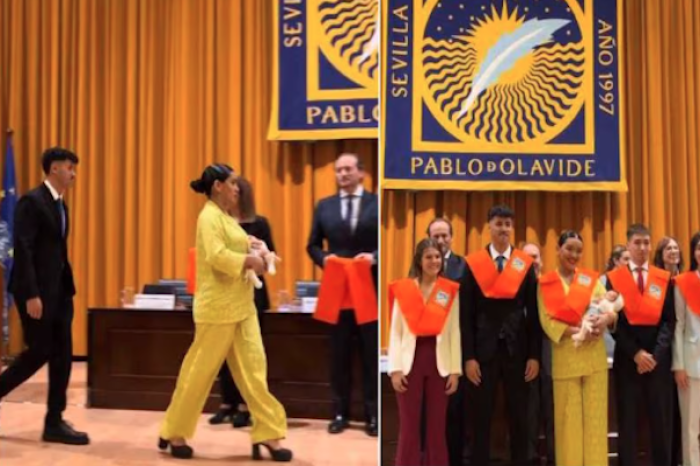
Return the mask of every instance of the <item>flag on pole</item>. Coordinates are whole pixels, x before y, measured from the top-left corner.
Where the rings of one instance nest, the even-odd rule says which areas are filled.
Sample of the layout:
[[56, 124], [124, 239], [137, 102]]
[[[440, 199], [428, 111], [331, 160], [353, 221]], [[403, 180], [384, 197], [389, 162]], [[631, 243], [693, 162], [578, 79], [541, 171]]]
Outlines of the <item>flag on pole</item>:
[[12, 305], [12, 297], [9, 293], [7, 287], [9, 280], [10, 273], [13, 263], [13, 237], [14, 215], [17, 199], [14, 154], [12, 142], [12, 135], [8, 133], [3, 182], [0, 206], [0, 263], [2, 264], [4, 275], [4, 285], [5, 289], [3, 295], [2, 324], [2, 343], [7, 344], [9, 340], [9, 326], [8, 319], [9, 311]]

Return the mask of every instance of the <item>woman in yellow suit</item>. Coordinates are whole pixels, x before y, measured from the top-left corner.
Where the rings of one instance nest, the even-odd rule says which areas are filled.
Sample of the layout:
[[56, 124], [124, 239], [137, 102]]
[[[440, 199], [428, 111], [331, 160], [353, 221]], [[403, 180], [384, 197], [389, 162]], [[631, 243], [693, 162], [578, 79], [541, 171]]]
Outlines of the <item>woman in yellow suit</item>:
[[261, 258], [248, 254], [249, 245], [247, 233], [227, 212], [238, 203], [238, 193], [235, 172], [228, 165], [211, 165], [204, 170], [201, 178], [191, 183], [192, 189], [207, 196], [208, 200], [198, 218], [196, 240], [196, 288], [193, 313], [195, 325], [195, 338], [183, 362], [173, 397], [161, 429], [159, 447], [164, 450], [169, 447], [172, 455], [179, 458], [192, 458], [193, 452], [185, 440], [192, 437], [206, 400], [223, 361], [227, 361], [235, 382], [248, 406], [254, 421], [252, 429], [253, 459], [261, 459], [261, 446], [265, 447], [275, 461], [291, 461], [293, 452], [280, 446], [280, 440], [286, 436], [286, 415], [283, 407], [268, 390], [266, 359], [256, 310], [253, 298], [253, 284], [245, 280], [245, 272], [250, 268], [261, 274], [265, 265]]
[[[616, 295], [608, 295], [599, 280], [597, 272], [577, 268], [583, 249], [582, 237], [575, 231], [565, 231], [560, 237], [558, 243], [559, 268], [541, 277], [538, 292], [539, 313], [543, 329], [552, 341], [552, 371], [554, 398], [555, 456], [557, 466], [603, 466], [608, 464], [608, 408], [608, 367], [604, 340], [600, 337], [607, 327], [615, 326], [618, 315], [611, 309], [607, 312], [593, 312], [590, 306], [597, 308], [602, 299], [616, 300]], [[585, 322], [590, 325], [591, 332], [581, 339], [583, 343], [575, 346], [573, 335], [581, 336], [580, 331]], [[616, 301], [614, 308], [621, 308], [621, 301]], [[600, 308], [613, 308], [611, 304]]]

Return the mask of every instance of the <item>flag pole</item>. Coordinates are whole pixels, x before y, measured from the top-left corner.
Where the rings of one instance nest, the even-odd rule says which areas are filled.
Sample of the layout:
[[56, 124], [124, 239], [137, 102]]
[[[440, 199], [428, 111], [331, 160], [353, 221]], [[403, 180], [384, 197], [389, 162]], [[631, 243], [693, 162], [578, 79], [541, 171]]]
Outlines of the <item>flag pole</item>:
[[[10, 343], [9, 340], [9, 299], [5, 274], [3, 272], [3, 308], [0, 317], [0, 368], [4, 365], [11, 363], [13, 359], [9, 354]], [[9, 148], [12, 143], [12, 138], [14, 131], [10, 126], [6, 130], [7, 140], [5, 145]], [[6, 188], [3, 183], [2, 189], [5, 190]], [[7, 168], [7, 159], [4, 164]]]

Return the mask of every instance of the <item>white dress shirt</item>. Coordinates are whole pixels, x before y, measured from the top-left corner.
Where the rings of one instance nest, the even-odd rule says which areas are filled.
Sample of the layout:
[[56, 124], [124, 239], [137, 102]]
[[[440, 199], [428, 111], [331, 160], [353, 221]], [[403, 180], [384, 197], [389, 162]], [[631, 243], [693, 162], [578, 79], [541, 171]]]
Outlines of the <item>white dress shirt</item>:
[[443, 262], [443, 271], [444, 273], [447, 269], [447, 267], [448, 261], [452, 254], [451, 250], [444, 255]]
[[50, 192], [54, 200], [54, 201], [58, 201], [59, 199], [63, 199], [63, 195], [59, 195], [58, 191], [54, 188], [48, 180], [49, 179], [44, 179], [44, 184], [46, 185]]
[[358, 222], [360, 211], [361, 200], [364, 192], [363, 187], [359, 185], [354, 193], [348, 193], [345, 191], [340, 190], [341, 206], [341, 218], [345, 221], [347, 221], [347, 202], [346, 198], [352, 194], [354, 196], [352, 200], [352, 218], [350, 219], [350, 223], [352, 231], [354, 232], [356, 228]]
[[510, 245], [507, 249], [503, 254], [499, 253], [491, 243], [489, 246], [489, 252], [493, 261], [498, 269], [498, 263], [497, 258], [502, 255], [505, 259], [503, 263], [503, 267], [504, 269], [510, 258], [512, 252], [512, 248]]

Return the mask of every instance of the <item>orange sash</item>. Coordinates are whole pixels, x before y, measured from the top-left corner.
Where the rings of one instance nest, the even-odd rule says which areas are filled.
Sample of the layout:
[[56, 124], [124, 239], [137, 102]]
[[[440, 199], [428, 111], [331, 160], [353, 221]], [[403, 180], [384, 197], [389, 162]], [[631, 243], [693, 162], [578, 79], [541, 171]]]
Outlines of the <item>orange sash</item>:
[[318, 299], [314, 315], [315, 319], [331, 324], [337, 324], [341, 309], [354, 309], [356, 320], [359, 325], [377, 321], [378, 317], [377, 297], [371, 273], [372, 264], [368, 261], [347, 258], [331, 257], [326, 262], [323, 276], [319, 290]]
[[556, 271], [549, 272], [540, 278], [540, 287], [547, 313], [552, 318], [572, 326], [579, 324], [591, 300], [592, 295], [598, 281], [599, 274], [594, 271], [583, 269], [577, 269], [569, 288], [569, 293], [565, 294], [564, 286], [559, 275]]
[[190, 248], [188, 255], [187, 276], [187, 292], [192, 295], [194, 295], [196, 287], [196, 248], [192, 247], [194, 248]]
[[615, 291], [622, 293], [625, 303], [624, 312], [631, 325], [643, 325], [654, 326], [659, 324], [670, 277], [670, 272], [650, 265], [648, 274], [646, 288], [644, 294], [640, 293], [632, 273], [629, 268], [625, 267], [618, 268], [608, 273], [608, 277]]
[[395, 298], [399, 302], [402, 314], [411, 332], [417, 336], [436, 336], [441, 333], [447, 319], [453, 303], [459, 289], [459, 284], [439, 276], [428, 299], [427, 303], [424, 303], [422, 294], [414, 279], [408, 278], [395, 281], [389, 285], [389, 301], [390, 309], [392, 309]]
[[675, 278], [675, 282], [684, 298], [687, 306], [697, 315], [700, 315], [700, 277], [697, 271], [689, 271], [679, 275]]
[[469, 255], [466, 260], [481, 290], [486, 297], [498, 299], [512, 299], [517, 293], [533, 261], [531, 257], [519, 250], [513, 248], [509, 260], [500, 274], [490, 254], [487, 250], [484, 249], [475, 253]]

